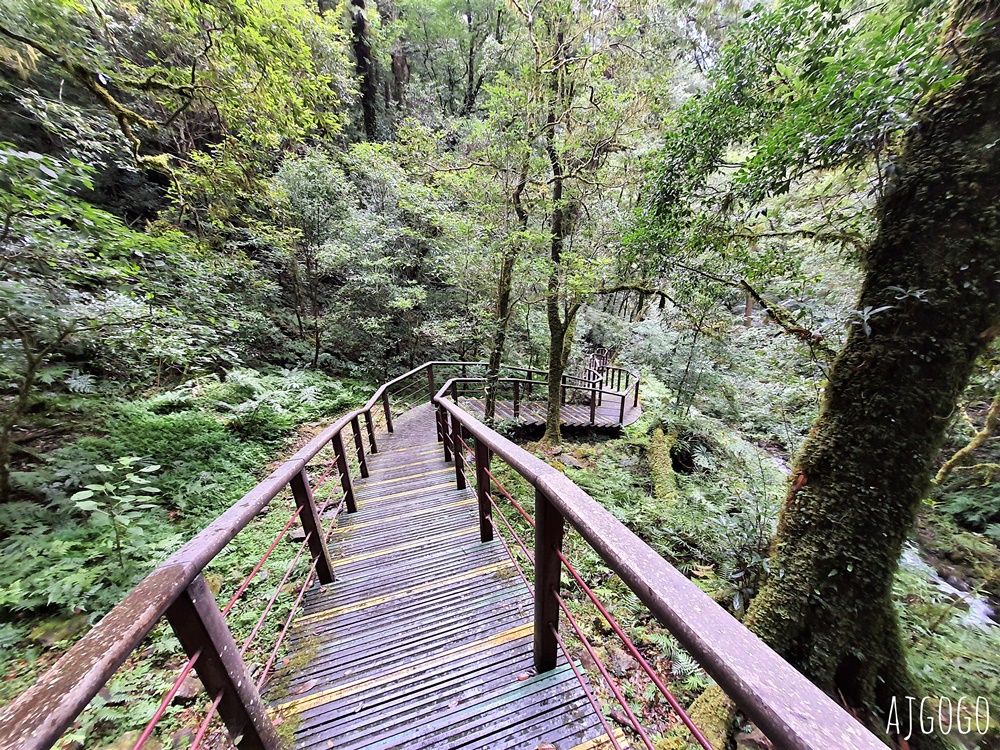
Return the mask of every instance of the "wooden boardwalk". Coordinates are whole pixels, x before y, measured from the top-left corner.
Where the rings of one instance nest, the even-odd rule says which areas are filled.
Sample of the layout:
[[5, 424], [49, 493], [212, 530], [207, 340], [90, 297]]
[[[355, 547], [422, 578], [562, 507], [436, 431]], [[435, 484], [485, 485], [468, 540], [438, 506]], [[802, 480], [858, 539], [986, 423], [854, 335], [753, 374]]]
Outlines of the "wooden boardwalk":
[[609, 747], [599, 720], [569, 665], [563, 661], [551, 672], [535, 676], [532, 664], [532, 598], [499, 541], [480, 543], [475, 492], [456, 489], [453, 464], [446, 464], [436, 437], [432, 406], [424, 404], [396, 419], [396, 433], [380, 440], [380, 452], [369, 457], [370, 478], [356, 482], [358, 512], [343, 516], [330, 545], [337, 581], [309, 591], [289, 639], [289, 662], [275, 678], [266, 697], [295, 728], [296, 749], [481, 748], [534, 750], [545, 741], [560, 749]]
[[[639, 419], [642, 413], [641, 406], [632, 406], [632, 401], [627, 401], [623, 423], [619, 421], [621, 414], [620, 408], [621, 402], [617, 397], [605, 397], [603, 404], [596, 407], [594, 423], [591, 422], [589, 404], [564, 404], [559, 412], [563, 426], [576, 427], [612, 428], [630, 425]], [[519, 402], [519, 414], [515, 418], [512, 400], [497, 401], [496, 409], [498, 418], [502, 420], [515, 421], [526, 426], [541, 426], [545, 424], [547, 412], [547, 404], [543, 401], [524, 400]], [[480, 419], [483, 417], [485, 400], [480, 398], [460, 398], [462, 407]]]

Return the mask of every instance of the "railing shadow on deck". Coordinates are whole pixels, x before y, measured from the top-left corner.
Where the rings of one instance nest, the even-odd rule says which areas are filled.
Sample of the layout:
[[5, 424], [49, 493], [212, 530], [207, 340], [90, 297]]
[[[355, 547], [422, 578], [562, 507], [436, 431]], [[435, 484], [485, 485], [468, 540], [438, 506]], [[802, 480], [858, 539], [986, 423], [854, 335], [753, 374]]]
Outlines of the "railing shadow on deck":
[[[277, 749], [282, 744], [260, 694], [303, 595], [315, 579], [321, 584], [334, 580], [326, 544], [340, 512], [356, 510], [352, 476], [368, 477], [366, 455], [378, 452], [379, 435], [393, 432], [393, 417], [414, 404], [434, 400], [439, 434], [448, 458], [455, 461], [457, 483], [464, 488], [467, 454], [475, 468], [482, 539], [493, 538], [494, 504], [489, 457], [498, 456], [536, 488], [535, 580], [543, 583], [536, 587], [535, 664], [541, 671], [552, 667], [559, 638], [558, 626], [560, 565], [574, 572], [559, 547], [565, 518], [780, 748], [884, 748], [851, 717], [770, 650], [563, 475], [493, 431], [447, 397], [472, 383], [483, 387], [486, 363], [435, 362], [424, 364], [380, 386], [364, 406], [336, 420], [142, 580], [132, 592], [0, 714], [0, 749], [34, 750], [52, 747], [164, 616], [182, 644], [187, 661], [132, 748], [139, 750], [150, 737], [187, 675], [194, 670], [208, 692], [209, 706], [191, 749], [200, 745], [216, 711], [239, 748]], [[220, 608], [202, 572], [270, 501], [289, 489], [296, 505], [287, 523], [224, 607]], [[250, 636], [238, 646], [225, 619], [296, 519], [306, 534], [280, 585], [265, 606]], [[264, 666], [251, 674], [243, 657], [306, 550], [312, 560], [296, 592], [296, 599]], [[564, 394], [576, 392], [593, 401], [605, 398], [638, 401], [638, 375], [605, 364], [579, 378], [565, 377], [561, 385]], [[498, 379], [504, 388], [542, 387], [545, 371], [503, 367], [515, 376]], [[326, 481], [340, 485], [333, 495], [326, 492]]]

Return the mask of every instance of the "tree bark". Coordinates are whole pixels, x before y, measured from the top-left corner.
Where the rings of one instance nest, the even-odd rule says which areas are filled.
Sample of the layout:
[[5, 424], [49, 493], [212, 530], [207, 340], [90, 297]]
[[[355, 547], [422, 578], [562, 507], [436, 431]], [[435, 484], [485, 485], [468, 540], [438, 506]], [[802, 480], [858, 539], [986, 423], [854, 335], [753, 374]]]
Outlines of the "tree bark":
[[364, 0], [352, 0], [351, 15], [352, 44], [355, 57], [355, 68], [360, 81], [360, 88], [363, 122], [366, 140], [370, 142], [378, 141], [378, 92], [377, 69], [368, 35], [368, 28]]
[[[927, 104], [924, 116], [907, 138], [899, 164], [899, 181], [881, 201], [879, 231], [864, 260], [866, 273], [857, 309], [891, 307], [852, 329], [831, 370], [823, 408], [799, 456], [779, 523], [771, 564], [772, 577], [754, 603], [746, 621], [753, 630], [828, 693], [843, 701], [875, 730], [884, 734], [891, 700], [920, 695], [907, 668], [890, 590], [902, 547], [930, 481], [933, 462], [942, 444], [946, 425], [976, 362], [1000, 324], [1000, 148], [994, 147], [1000, 138], [1000, 35], [997, 0], [959, 3], [953, 23], [951, 44], [962, 81]], [[943, 747], [940, 737], [913, 733], [911, 748]], [[984, 22], [975, 34], [960, 33], [970, 22]], [[923, 296], [898, 296], [899, 290], [927, 290]]]

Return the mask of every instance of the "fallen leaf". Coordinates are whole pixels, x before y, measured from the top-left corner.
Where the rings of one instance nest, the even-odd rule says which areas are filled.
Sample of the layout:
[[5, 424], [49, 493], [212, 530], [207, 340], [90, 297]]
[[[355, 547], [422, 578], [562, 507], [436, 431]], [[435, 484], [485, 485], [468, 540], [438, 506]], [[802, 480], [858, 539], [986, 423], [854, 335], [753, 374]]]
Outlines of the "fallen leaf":
[[308, 691], [316, 687], [319, 683], [319, 679], [312, 679], [300, 686], [295, 690], [293, 694], [298, 695]]

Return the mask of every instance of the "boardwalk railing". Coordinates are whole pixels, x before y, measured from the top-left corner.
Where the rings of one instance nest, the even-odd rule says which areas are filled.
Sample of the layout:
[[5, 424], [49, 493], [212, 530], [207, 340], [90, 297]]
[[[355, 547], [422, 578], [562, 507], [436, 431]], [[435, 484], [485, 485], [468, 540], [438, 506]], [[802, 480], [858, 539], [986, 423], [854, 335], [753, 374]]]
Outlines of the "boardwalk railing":
[[[478, 504], [482, 542], [498, 537], [516, 562], [513, 545], [533, 567], [533, 576], [517, 568], [534, 595], [534, 662], [539, 673], [555, 667], [558, 649], [566, 648], [559, 629], [560, 611], [573, 629], [625, 711], [627, 722], [646, 748], [654, 746], [568, 608], [560, 590], [563, 566], [610, 626], [704, 748], [709, 746], [664, 684], [581, 577], [563, 551], [564, 526], [567, 521], [667, 629], [778, 748], [800, 750], [835, 748], [839, 750], [885, 750], [885, 745], [647, 545], [565, 475], [481, 423], [453, 398], [461, 380], [444, 382], [434, 399], [446, 460], [454, 460], [456, 480], [461, 488], [474, 483]], [[496, 478], [495, 456], [534, 488], [534, 516]], [[517, 531], [518, 517], [509, 522], [501, 503], [534, 528], [534, 544], [529, 546]], [[609, 368], [601, 376], [616, 380], [626, 376]], [[613, 731], [605, 724], [612, 746], [622, 748]], [[578, 674], [598, 713], [603, 715], [582, 677]]]
[[[312, 561], [301, 578], [292, 614], [313, 579], [326, 584], [334, 579], [326, 544], [338, 513], [356, 510], [352, 476], [368, 477], [366, 456], [378, 451], [378, 434], [393, 431], [393, 412], [430, 399], [436, 391], [435, 379], [484, 371], [484, 363], [428, 362], [380, 386], [364, 406], [347, 414], [322, 431], [248, 493], [150, 573], [132, 591], [0, 715], [0, 749], [39, 750], [52, 747], [164, 616], [186, 652], [187, 660], [132, 750], [141, 749], [189, 673], [194, 670], [207, 690], [209, 701], [206, 717], [195, 736], [192, 750], [201, 743], [216, 711], [241, 748], [277, 749], [281, 744], [259, 694], [271, 670], [293, 614], [289, 616], [273, 645], [267, 643], [260, 657], [265, 666], [251, 673], [244, 658], [274, 607], [277, 596], [296, 573], [298, 562], [307, 549]], [[238, 585], [225, 606], [220, 608], [202, 572], [271, 501], [290, 490], [296, 509], [248, 576]], [[226, 621], [279, 543], [298, 520], [305, 535], [280, 584], [265, 605], [248, 638], [238, 645]], [[319, 478], [309, 479], [313, 466]]]

